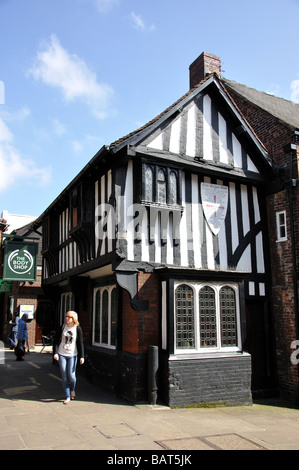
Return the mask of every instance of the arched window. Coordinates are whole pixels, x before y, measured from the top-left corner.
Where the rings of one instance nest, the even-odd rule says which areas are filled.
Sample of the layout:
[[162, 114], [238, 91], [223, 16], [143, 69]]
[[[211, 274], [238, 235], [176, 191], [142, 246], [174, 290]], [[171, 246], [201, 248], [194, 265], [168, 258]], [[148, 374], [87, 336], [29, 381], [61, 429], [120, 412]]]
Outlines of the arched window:
[[177, 287], [175, 293], [175, 300], [176, 322], [176, 346], [178, 349], [182, 348], [186, 349], [194, 348], [195, 344], [194, 329], [194, 301], [193, 290], [189, 285], [182, 284]]
[[145, 170], [145, 200], [150, 202], [154, 201], [154, 197], [153, 184], [154, 183], [153, 172], [152, 168], [149, 166], [147, 166]]
[[97, 287], [94, 292], [94, 302], [93, 325], [93, 344], [115, 349], [117, 342], [117, 321], [118, 307], [117, 290], [116, 286]]
[[102, 322], [101, 320], [102, 326], [102, 334], [101, 343], [106, 344], [108, 344], [108, 314], [109, 316], [108, 307], [108, 291], [104, 290], [103, 294], [102, 303]]
[[175, 172], [173, 171], [171, 171], [169, 175], [169, 203], [172, 204], [177, 204], [178, 200], [177, 195], [177, 177]]
[[94, 319], [95, 317], [94, 328], [94, 342], [99, 343], [100, 343], [100, 327], [101, 307], [101, 292], [99, 289], [96, 294], [95, 303], [95, 312]]
[[228, 286], [225, 286], [220, 289], [220, 314], [221, 336], [221, 347], [231, 347], [237, 345], [237, 330], [236, 307], [235, 290]]
[[161, 203], [166, 203], [166, 183], [165, 172], [161, 168], [158, 170], [157, 183], [157, 190], [158, 202]]
[[215, 290], [209, 286], [204, 286], [206, 287], [201, 288], [199, 294], [199, 308], [200, 330], [200, 347], [216, 347], [217, 345], [216, 313]]
[[60, 304], [60, 323], [62, 324], [64, 321], [66, 312], [70, 310], [74, 310], [74, 294], [71, 292], [67, 292], [62, 294], [61, 293]]
[[116, 287], [114, 287], [111, 294], [111, 345], [116, 346], [116, 342], [117, 338], [116, 333], [117, 335], [117, 291]]

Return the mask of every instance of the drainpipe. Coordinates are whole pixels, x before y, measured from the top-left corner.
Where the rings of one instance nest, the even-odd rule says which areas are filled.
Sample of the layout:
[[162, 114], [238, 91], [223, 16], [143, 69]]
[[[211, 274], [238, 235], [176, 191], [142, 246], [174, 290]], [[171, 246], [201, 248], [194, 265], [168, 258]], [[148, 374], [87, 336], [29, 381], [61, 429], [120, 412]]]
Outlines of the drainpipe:
[[148, 351], [148, 398], [149, 404], [154, 405], [155, 405], [157, 401], [158, 381], [158, 376], [157, 378], [158, 370], [158, 346], [149, 346]]

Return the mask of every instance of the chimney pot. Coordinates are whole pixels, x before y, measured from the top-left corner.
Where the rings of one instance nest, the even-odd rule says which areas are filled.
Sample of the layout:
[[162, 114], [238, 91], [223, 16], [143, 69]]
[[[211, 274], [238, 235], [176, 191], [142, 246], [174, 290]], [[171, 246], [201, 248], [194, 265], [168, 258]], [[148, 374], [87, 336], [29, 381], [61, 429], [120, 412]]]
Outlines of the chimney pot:
[[221, 72], [221, 58], [217, 56], [207, 52], [203, 52], [189, 67], [190, 89], [197, 85], [199, 83], [209, 74], [216, 73], [220, 78]]

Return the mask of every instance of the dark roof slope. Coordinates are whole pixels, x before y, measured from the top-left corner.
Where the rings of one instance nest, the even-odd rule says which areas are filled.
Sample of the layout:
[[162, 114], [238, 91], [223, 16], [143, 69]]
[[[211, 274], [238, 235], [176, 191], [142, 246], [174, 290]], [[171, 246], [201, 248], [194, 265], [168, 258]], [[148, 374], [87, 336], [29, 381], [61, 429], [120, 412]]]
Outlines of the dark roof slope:
[[42, 266], [42, 258], [41, 254], [42, 246], [42, 235], [35, 232], [32, 229], [34, 222], [30, 222], [30, 223], [25, 225], [25, 226], [13, 230], [12, 235], [16, 235], [22, 237], [24, 237], [24, 239], [28, 238], [28, 240], [33, 239], [30, 241], [36, 241], [34, 242], [38, 244], [38, 247], [37, 266]]
[[203, 80], [193, 88], [191, 89], [174, 103], [167, 108], [154, 118], [139, 128], [113, 142], [109, 145], [109, 149], [113, 151], [115, 147], [117, 150], [120, 144], [121, 144], [128, 139], [139, 134], [150, 127], [157, 122], [169, 112], [171, 111], [183, 101], [197, 89], [206, 81], [207, 81], [209, 77], [207, 77]]
[[226, 79], [222, 77], [221, 80], [225, 85], [246, 99], [292, 127], [299, 129], [299, 104], [254, 89], [238, 83], [234, 81]]
[[243, 114], [230, 95], [227, 89], [224, 85], [224, 80], [220, 79], [217, 74], [212, 73], [205, 75], [207, 76], [174, 103], [165, 110], [150, 121], [145, 124], [141, 127], [128, 134], [113, 142], [109, 146], [109, 150], [113, 152], [117, 152], [121, 146], [126, 144], [131, 139], [140, 136], [140, 134], [149, 129], [154, 125], [161, 119], [181, 106], [183, 102], [199, 89], [213, 79], [219, 83], [224, 91], [231, 101], [241, 117], [254, 135], [254, 137], [258, 140], [260, 145], [264, 148], [264, 146], [254, 131], [252, 127]]

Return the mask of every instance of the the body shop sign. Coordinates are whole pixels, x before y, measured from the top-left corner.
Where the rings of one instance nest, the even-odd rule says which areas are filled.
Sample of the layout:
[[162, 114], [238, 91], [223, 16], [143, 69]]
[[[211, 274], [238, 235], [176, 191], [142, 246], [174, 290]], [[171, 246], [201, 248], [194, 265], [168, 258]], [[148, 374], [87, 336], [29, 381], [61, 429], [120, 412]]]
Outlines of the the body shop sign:
[[4, 249], [4, 258], [3, 279], [11, 281], [36, 281], [36, 263], [38, 244], [31, 242], [26, 242], [6, 241]]

